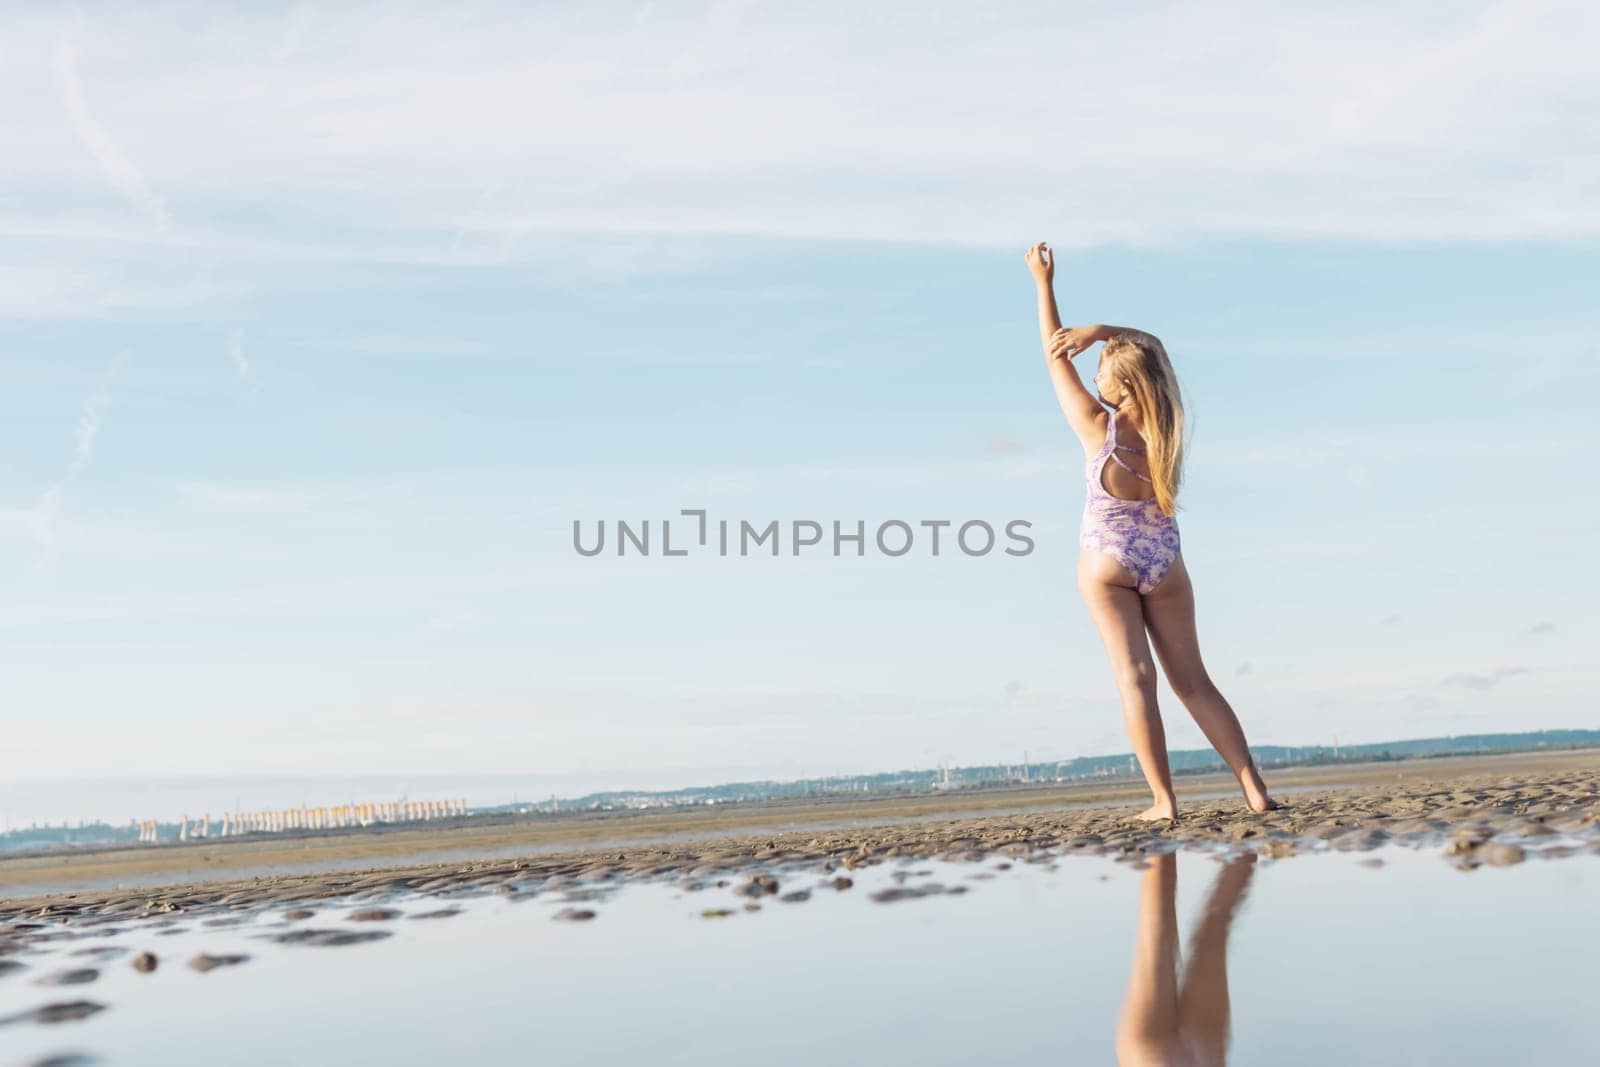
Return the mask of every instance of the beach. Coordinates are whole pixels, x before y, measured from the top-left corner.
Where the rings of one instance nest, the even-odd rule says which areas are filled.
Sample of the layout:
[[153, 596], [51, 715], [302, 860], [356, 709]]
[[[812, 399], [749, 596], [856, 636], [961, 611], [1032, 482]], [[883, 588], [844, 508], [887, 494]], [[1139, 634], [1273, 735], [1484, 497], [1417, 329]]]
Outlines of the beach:
[[[1582, 959], [1566, 947], [1600, 935], [1589, 902], [1600, 883], [1600, 751], [1574, 751], [1300, 768], [1271, 776], [1282, 808], [1255, 815], [1214, 775], [1180, 779], [1183, 817], [1171, 826], [1137, 821], [1144, 799], [1132, 783], [1088, 784], [698, 811], [591, 814], [412, 830], [200, 842], [0, 861], [0, 1033], [13, 1063], [322, 1062], [431, 1063], [541, 1055], [556, 1062], [813, 1062], [818, 1042], [861, 1059], [950, 1063], [1056, 1055], [1070, 1045], [1069, 1062], [1106, 1062], [1160, 1020], [1139, 1014], [1161, 989], [1176, 990], [1180, 915], [1193, 918], [1184, 979], [1222, 1012], [1205, 1024], [1225, 1042], [1230, 1027], [1246, 1034], [1235, 1062], [1500, 1062], [1516, 1048], [1530, 1064], [1567, 1058], [1584, 1043]], [[1363, 1015], [1308, 1052], [1300, 1046], [1331, 1005]], [[808, 1042], [775, 1041], [791, 1011], [806, 1010]], [[1486, 1035], [1447, 1029], [1471, 1001]], [[1179, 886], [1210, 885], [1203, 901]], [[1495, 974], [1492, 997], [1475, 977]]]
[[[1180, 778], [1180, 796], [1209, 798], [1186, 802], [1176, 825], [1143, 824], [1132, 818], [1144, 794], [1133, 782], [894, 797], [866, 801], [753, 805], [729, 810], [654, 811], [597, 816], [578, 813], [539, 820], [316, 836], [301, 835], [10, 858], [0, 862], [0, 922], [31, 914], [86, 916], [323, 899], [384, 887], [396, 891], [483, 886], [553, 877], [607, 881], [776, 865], [832, 864], [850, 867], [872, 858], [945, 856], [984, 853], [1079, 852], [1122, 859], [1183, 845], [1246, 847], [1277, 857], [1322, 848], [1369, 850], [1388, 844], [1416, 848], [1457, 848], [1467, 864], [1478, 854], [1459, 842], [1507, 846], [1544, 857], [1600, 842], [1600, 750], [1580, 750], [1298, 768], [1270, 777], [1284, 806], [1263, 814], [1251, 813], [1237, 796], [1217, 796], [1233, 784], [1225, 774]], [[1484, 855], [1510, 855], [1492, 846]]]
[[[219, 842], [12, 859], [0, 865], [0, 1035], [12, 1063], [429, 1063], [540, 1057], [554, 1062], [809, 1063], [823, 1047], [849, 1059], [949, 1063], [1065, 1055], [1068, 1062], [1109, 1062], [1132, 1041], [1160, 1038], [1159, 991], [1178, 989], [1178, 942], [1188, 921], [1182, 980], [1212, 1006], [1212, 1036], [1236, 1033], [1234, 1062], [1502, 1062], [1515, 1049], [1531, 1064], [1566, 1059], [1585, 1043], [1583, 958], [1566, 950], [1600, 935], [1589, 901], [1600, 884], [1600, 752], [1580, 751], [1309, 768], [1272, 776], [1283, 808], [1254, 815], [1213, 776], [1180, 780], [1184, 817], [1172, 826], [1137, 822], [1143, 799], [1124, 783], [771, 806], [725, 811], [566, 816], [543, 823]], [[1326, 1026], [1328, 1004], [1349, 1020], [1305, 1050], [1305, 1031]], [[797, 1009], [808, 1019], [805, 1042], [779, 1038]], [[1482, 1033], [1451, 1028], [1469, 1003]]]

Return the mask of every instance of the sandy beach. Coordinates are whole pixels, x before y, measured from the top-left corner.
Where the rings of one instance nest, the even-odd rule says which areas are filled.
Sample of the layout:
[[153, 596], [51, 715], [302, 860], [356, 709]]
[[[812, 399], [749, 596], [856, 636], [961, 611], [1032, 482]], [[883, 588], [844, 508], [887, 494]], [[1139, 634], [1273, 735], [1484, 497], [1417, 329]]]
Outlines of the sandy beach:
[[1461, 866], [1557, 857], [1600, 847], [1600, 751], [1571, 751], [1305, 768], [1271, 776], [1284, 807], [1265, 814], [1250, 813], [1237, 796], [1217, 797], [1233, 783], [1223, 774], [1180, 779], [1180, 796], [1189, 798], [1176, 825], [1142, 824], [1132, 817], [1144, 798], [1136, 784], [1055, 786], [973, 793], [602, 816], [576, 814], [534, 821], [308, 837], [255, 839], [24, 857], [0, 861], [0, 922], [33, 917], [117, 918], [307, 902], [380, 893], [520, 892], [552, 879], [589, 882], [802, 867], [846, 869], [898, 856], [977, 860], [997, 851], [1010, 855], [1082, 853], [1129, 860], [1179, 847], [1247, 849], [1278, 859], [1313, 850], [1372, 850], [1388, 844], [1445, 850]]
[[[1297, 1060], [1307, 1027], [1323, 1027], [1331, 1000], [1375, 1021], [1340, 1029], [1321, 1062], [1397, 1062], [1425, 1035], [1435, 1039], [1492, 970], [1507, 991], [1478, 1007], [1501, 1022], [1430, 1062], [1505, 1062], [1493, 1035], [1544, 1044], [1527, 1062], [1567, 1062], [1583, 1044], [1580, 963], [1564, 946], [1592, 934], [1589, 905], [1600, 854], [1600, 750], [1310, 768], [1271, 776], [1282, 809], [1251, 814], [1219, 775], [1180, 780], [1183, 818], [1171, 826], [1138, 822], [1146, 798], [1130, 783], [1039, 787], [891, 798], [437, 824], [420, 830], [252, 838], [11, 858], [0, 866], [0, 1033], [28, 1067], [107, 1062], [453, 1062], [467, 1034], [483, 1060], [520, 1060], [535, 1045], [556, 1062], [811, 1062], [817, 1045], [770, 1042], [800, 1003], [825, 1044], [893, 1062], [911, 1042], [921, 1063], [994, 1059], [996, 1039], [1037, 1059], [1069, 1042], [1090, 1061], [1109, 1047], [1123, 983], [1165, 957], [1130, 949], [1156, 934], [1174, 944], [1180, 909], [1198, 915], [1189, 940], [1202, 994], [1228, 987], [1254, 1063]], [[1227, 930], [1256, 868], [1266, 870], [1251, 893], [1246, 939], [1226, 953]], [[682, 1021], [716, 1010], [713, 1042]], [[1199, 913], [1176, 886], [1211, 886]], [[1387, 1006], [1408, 997], [1411, 1013], [1386, 1025]], [[261, 1004], [294, 1025], [262, 1026]], [[1284, 966], [1301, 973], [1284, 1002]]]

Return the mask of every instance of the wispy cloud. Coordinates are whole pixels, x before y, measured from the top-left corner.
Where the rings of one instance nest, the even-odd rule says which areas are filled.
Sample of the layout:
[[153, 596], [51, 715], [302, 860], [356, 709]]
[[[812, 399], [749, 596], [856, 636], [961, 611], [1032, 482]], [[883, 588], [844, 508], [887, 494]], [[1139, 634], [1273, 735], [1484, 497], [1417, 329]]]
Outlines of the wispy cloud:
[[54, 73], [61, 92], [72, 131], [95, 162], [107, 182], [145, 217], [163, 230], [167, 225], [167, 213], [163, 202], [150, 185], [142, 171], [127, 157], [111, 137], [90, 114], [77, 68], [77, 49], [70, 36], [64, 36], [58, 41], [54, 54]]
[[42, 551], [46, 564], [53, 563], [58, 555], [58, 520], [66, 488], [89, 466], [106, 411], [110, 404], [113, 386], [126, 360], [126, 353], [119, 353], [112, 360], [85, 406], [77, 421], [73, 456], [62, 479], [45, 490], [29, 513], [26, 524]]
[[[330, 242], [387, 244], [397, 232], [426, 233], [441, 258], [475, 241], [490, 262], [535, 250], [527, 235], [724, 235], [1009, 245], [1045, 230], [1066, 244], [1145, 243], [1222, 233], [1297, 237], [1502, 239], [1600, 234], [1600, 202], [1574, 121], [1597, 102], [1585, 45], [1600, 28], [1596, 7], [1579, 3], [1318, 9], [1243, 1], [1206, 6], [1039, 5], [1007, 11], [890, 12], [863, 22], [845, 5], [813, 4], [804, 20], [779, 7], [617, 4], [601, 19], [570, 9], [505, 5], [492, 17], [462, 21], [436, 5], [363, 3], [284, 12], [246, 5], [215, 13], [199, 41], [189, 17], [112, 7], [62, 38], [55, 19], [7, 16], [16, 55], [50, 54], [71, 127], [105, 183], [161, 229], [169, 213], [153, 182], [94, 113], [78, 68], [78, 47], [109, 59], [96, 73], [93, 104], [115, 115], [119, 134], [182, 179], [183, 194], [205, 204], [246, 196]], [[31, 160], [39, 187], [77, 179], [45, 124], [16, 103], [12, 153]], [[1070, 63], [1075, 93], [1061, 97], [1062, 64], [1051, 43], [1069, 36], [1099, 42]], [[24, 63], [0, 75], [4, 98], [27, 101], [34, 72]], [[1095, 164], [1047, 147], [1092, 144]], [[521, 108], [499, 102], [560, 99], [563, 108]], [[1160, 55], [1163, 62], [1129, 71], [1128, 55]], [[782, 65], [752, 64], [751, 55], [782, 55]], [[308, 225], [333, 216], [338, 231]]]
[[1487, 673], [1460, 672], [1447, 676], [1442, 680], [1441, 685], [1448, 686], [1458, 686], [1478, 691], [1486, 691], [1495, 687], [1505, 678], [1530, 673], [1529, 668], [1522, 666], [1501, 667]]
[[989, 441], [984, 449], [985, 455], [991, 457], [1009, 457], [1029, 454], [1033, 451], [1032, 446], [1027, 442], [1007, 437], [1000, 437]]
[[243, 330], [235, 328], [228, 336], [227, 349], [229, 357], [236, 369], [239, 376], [243, 378], [249, 376], [250, 366], [243, 350]]
[[1547, 621], [1541, 621], [1534, 624], [1524, 631], [1525, 635], [1534, 636], [1548, 634], [1554, 632], [1557, 628], [1553, 622]]
[[176, 483], [177, 494], [183, 502], [214, 510], [242, 514], [302, 514], [360, 511], [382, 503], [405, 504], [414, 500], [414, 491], [407, 486], [382, 484], [338, 486], [295, 485], [274, 487], [234, 486], [194, 481]]

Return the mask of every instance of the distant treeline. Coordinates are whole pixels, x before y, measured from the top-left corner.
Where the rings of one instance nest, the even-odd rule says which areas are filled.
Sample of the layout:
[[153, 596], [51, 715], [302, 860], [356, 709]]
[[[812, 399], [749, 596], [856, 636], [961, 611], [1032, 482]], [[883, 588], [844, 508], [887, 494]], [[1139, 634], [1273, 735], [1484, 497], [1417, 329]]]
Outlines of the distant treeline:
[[12, 830], [0, 836], [0, 849], [13, 851], [52, 847], [93, 845], [100, 846], [125, 842], [132, 844], [138, 841], [137, 827], [133, 825], [117, 826], [97, 822], [73, 825], [35, 826]]
[[[522, 804], [473, 808], [471, 814], [629, 809], [713, 803], [717, 804], [849, 795], [866, 796], [951, 789], [974, 789], [1018, 783], [1127, 778], [1139, 773], [1130, 753], [1035, 762], [901, 771], [786, 781], [749, 781], [662, 791], [609, 791], [534, 805]], [[1260, 766], [1277, 767], [1397, 760], [1473, 754], [1600, 747], [1600, 730], [1547, 730], [1534, 732], [1468, 735], [1337, 746], [1259, 746], [1252, 749]], [[98, 824], [38, 826], [0, 833], [0, 851], [111, 845], [137, 842], [137, 828], [131, 823], [119, 826]], [[1224, 766], [1215, 752], [1209, 748], [1174, 751], [1168, 754], [1174, 774], [1204, 773]], [[167, 839], [175, 833], [175, 827], [163, 823]]]
[[[979, 765], [956, 768], [911, 770], [787, 781], [751, 781], [659, 791], [608, 791], [558, 801], [560, 810], [665, 806], [707, 802], [726, 803], [847, 794], [875, 794], [928, 791], [943, 788], [973, 788], [1027, 780], [1037, 782], [1137, 776], [1137, 768], [1131, 753], [1029, 763]], [[1276, 767], [1397, 760], [1456, 755], [1600, 747], [1600, 730], [1566, 730], [1466, 735], [1335, 746], [1257, 746], [1252, 749], [1259, 765]], [[1225, 767], [1215, 751], [1209, 748], [1170, 751], [1170, 764], [1174, 774], [1201, 773]], [[538, 808], [551, 810], [548, 801]]]

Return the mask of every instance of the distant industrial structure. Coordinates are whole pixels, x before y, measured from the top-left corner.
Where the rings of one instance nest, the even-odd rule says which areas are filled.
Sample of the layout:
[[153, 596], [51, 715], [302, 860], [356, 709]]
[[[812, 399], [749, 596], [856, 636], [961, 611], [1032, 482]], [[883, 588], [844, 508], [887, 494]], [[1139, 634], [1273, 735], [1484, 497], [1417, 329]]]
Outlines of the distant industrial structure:
[[[626, 811], [875, 795], [897, 795], [1101, 780], [1138, 779], [1137, 761], [1128, 753], [1054, 760], [1037, 765], [1025, 750], [1020, 765], [1002, 764], [956, 767], [941, 759], [934, 768], [782, 781], [751, 781], [659, 791], [607, 791], [573, 797], [481, 807], [469, 810], [465, 800], [387, 802], [225, 814], [221, 819], [180, 817], [174, 821], [142, 820], [115, 826], [102, 823], [29, 827], [0, 834], [0, 852], [25, 849], [184, 841], [215, 836], [231, 838], [285, 832], [327, 832], [463, 817], [536, 818], [568, 813]], [[1352, 745], [1335, 742], [1328, 746], [1259, 746], [1251, 750], [1261, 767], [1308, 766], [1463, 755], [1600, 747], [1600, 730], [1549, 730], [1536, 732], [1455, 736]], [[1169, 752], [1169, 761], [1174, 775], [1203, 773], [1225, 769], [1217, 754], [1210, 748]]]

